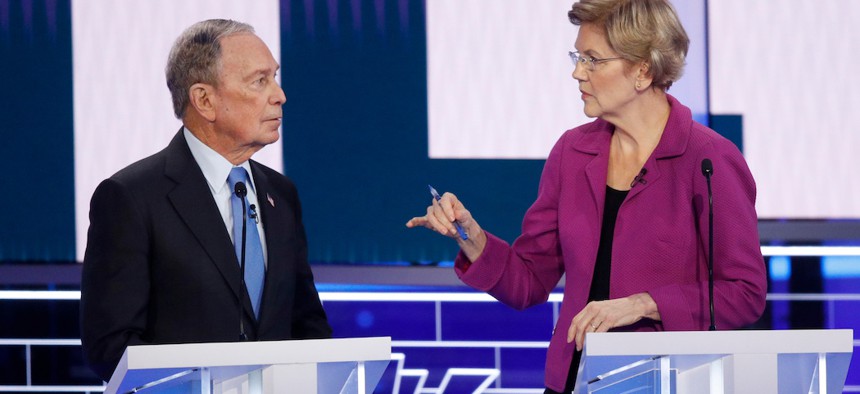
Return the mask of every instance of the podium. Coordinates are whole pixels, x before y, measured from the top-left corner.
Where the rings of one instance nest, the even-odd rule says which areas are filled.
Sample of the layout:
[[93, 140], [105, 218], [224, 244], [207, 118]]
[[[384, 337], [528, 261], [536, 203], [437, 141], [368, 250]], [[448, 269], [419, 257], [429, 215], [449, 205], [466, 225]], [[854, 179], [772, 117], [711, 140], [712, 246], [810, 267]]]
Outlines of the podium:
[[579, 367], [574, 393], [713, 393], [739, 394], [794, 393], [842, 393], [853, 349], [853, 330], [783, 330], [763, 331], [741, 330], [737, 331], [606, 333], [591, 333], [586, 336], [584, 351]]
[[183, 344], [133, 346], [127, 347], [104, 393], [192, 393], [196, 394], [289, 393], [354, 393], [363, 394], [372, 392], [390, 360], [391, 348], [391, 337], [362, 338]]

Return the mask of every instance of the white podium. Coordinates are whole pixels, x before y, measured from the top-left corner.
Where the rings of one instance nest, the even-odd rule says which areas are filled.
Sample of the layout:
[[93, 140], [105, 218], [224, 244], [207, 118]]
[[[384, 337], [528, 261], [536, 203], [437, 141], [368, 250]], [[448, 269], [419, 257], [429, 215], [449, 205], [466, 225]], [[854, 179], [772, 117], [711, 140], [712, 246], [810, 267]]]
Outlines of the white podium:
[[784, 330], [762, 331], [741, 330], [737, 331], [620, 333], [600, 333], [587, 335], [574, 393], [716, 393], [741, 394], [842, 393], [853, 349], [853, 330]]
[[390, 360], [391, 342], [389, 337], [361, 338], [189, 344], [139, 346], [128, 346], [104, 393], [193, 393], [197, 394], [288, 393], [356, 393], [363, 394], [372, 392]]

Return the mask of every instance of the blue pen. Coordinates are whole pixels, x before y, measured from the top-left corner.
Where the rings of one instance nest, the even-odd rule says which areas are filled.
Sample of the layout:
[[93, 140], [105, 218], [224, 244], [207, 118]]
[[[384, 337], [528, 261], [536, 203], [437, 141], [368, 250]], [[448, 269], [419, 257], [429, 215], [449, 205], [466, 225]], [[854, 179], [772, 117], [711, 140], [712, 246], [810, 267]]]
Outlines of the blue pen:
[[[468, 236], [461, 226], [458, 221], [455, 220], [453, 223], [462, 240], [468, 240]], [[440, 201], [441, 197], [438, 193], [432, 186], [428, 184], [429, 189], [432, 196], [436, 201]]]

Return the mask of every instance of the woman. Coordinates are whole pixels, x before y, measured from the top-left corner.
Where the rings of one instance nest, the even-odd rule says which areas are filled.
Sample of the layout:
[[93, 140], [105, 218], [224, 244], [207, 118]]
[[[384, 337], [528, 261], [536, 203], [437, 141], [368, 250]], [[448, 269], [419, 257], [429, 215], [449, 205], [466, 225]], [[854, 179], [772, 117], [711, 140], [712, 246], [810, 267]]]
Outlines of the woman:
[[[548, 394], [572, 390], [578, 361], [586, 333], [612, 331], [706, 330], [710, 324], [707, 259], [708, 253], [708, 191], [701, 165], [705, 158], [713, 162], [712, 187], [719, 194], [714, 200], [714, 298], [717, 328], [730, 329], [754, 323], [764, 310], [767, 275], [760, 250], [755, 209], [755, 183], [741, 154], [732, 143], [692, 119], [690, 110], [666, 92], [681, 75], [689, 41], [672, 7], [666, 0], [581, 0], [569, 12], [569, 20], [580, 27], [572, 58], [575, 64], [573, 78], [578, 81], [586, 115], [597, 120], [565, 132], [549, 154], [541, 178], [537, 199], [525, 215], [521, 235], [511, 246], [483, 229], [454, 194], [448, 193], [428, 207], [426, 216], [411, 218], [406, 227], [424, 226], [457, 240], [461, 250], [454, 264], [457, 275], [467, 284], [488, 293], [518, 310], [544, 302], [562, 275], [566, 274], [563, 302], [548, 351], [545, 382]], [[455, 219], [467, 232], [468, 240], [460, 239], [454, 225]]]

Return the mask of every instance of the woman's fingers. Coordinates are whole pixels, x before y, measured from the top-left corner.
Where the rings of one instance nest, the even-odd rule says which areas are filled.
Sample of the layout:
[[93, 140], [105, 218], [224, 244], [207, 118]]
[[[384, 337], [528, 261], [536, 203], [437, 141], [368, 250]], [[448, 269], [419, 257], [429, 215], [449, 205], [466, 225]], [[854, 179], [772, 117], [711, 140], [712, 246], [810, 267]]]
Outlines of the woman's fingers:
[[420, 217], [414, 217], [405, 224], [409, 228], [413, 228], [418, 226], [422, 226], [446, 236], [453, 238], [460, 237], [453, 222], [459, 217], [472, 219], [470, 215], [463, 205], [453, 193], [447, 192], [438, 200], [431, 198], [431, 205], [427, 207], [427, 211], [425, 215]]

